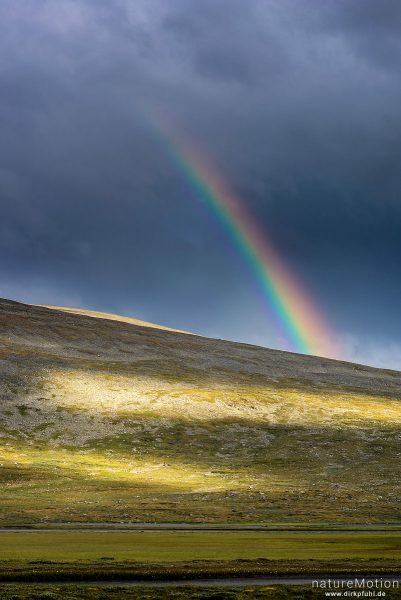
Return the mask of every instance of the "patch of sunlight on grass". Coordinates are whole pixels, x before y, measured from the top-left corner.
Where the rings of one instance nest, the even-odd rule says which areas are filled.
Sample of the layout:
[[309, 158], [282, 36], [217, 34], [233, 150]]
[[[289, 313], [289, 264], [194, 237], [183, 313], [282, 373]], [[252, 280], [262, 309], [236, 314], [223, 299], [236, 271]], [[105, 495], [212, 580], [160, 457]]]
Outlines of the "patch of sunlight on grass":
[[145, 327], [187, 334], [191, 335], [191, 333], [182, 330], [178, 330], [170, 327], [149, 322], [130, 317], [128, 317], [111, 313], [79, 308], [65, 307], [50, 305], [35, 305], [37, 306], [59, 311], [96, 318], [115, 321], [142, 326]]
[[145, 375], [92, 372], [54, 369], [47, 374], [46, 388], [49, 392], [57, 392], [47, 401], [61, 407], [72, 407], [76, 410], [89, 410], [101, 414], [136, 417], [175, 418], [200, 421], [210, 421], [220, 419], [245, 420], [260, 424], [275, 424], [335, 427], [359, 427], [373, 424], [388, 425], [401, 424], [401, 404], [400, 400], [347, 391], [341, 392], [323, 389], [312, 389], [304, 390], [266, 386], [232, 387], [214, 385], [209, 388], [189, 387], [187, 381], [181, 384], [160, 382]]
[[127, 458], [115, 457], [97, 452], [52, 448], [36, 448], [24, 447], [23, 452], [8, 445], [0, 447], [0, 460], [3, 465], [39, 470], [44, 469], [56, 471], [65, 471], [69, 474], [75, 474], [82, 478], [104, 481], [126, 482], [138, 487], [149, 486], [172, 489], [179, 492], [192, 491], [210, 491], [214, 492], [237, 489], [241, 488], [244, 483], [238, 475], [234, 476], [213, 473], [213, 477], [199, 467], [184, 463], [176, 459], [170, 460], [168, 464], [158, 462], [151, 457], [141, 458], [133, 457]]

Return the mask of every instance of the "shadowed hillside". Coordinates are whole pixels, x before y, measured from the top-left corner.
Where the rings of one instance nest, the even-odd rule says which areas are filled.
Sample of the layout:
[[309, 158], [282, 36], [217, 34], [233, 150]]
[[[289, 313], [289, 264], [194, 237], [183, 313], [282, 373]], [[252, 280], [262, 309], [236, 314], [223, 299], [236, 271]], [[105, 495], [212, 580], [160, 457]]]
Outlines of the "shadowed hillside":
[[0, 524], [46, 521], [229, 521], [233, 522], [304, 521], [381, 522], [401, 520], [400, 499], [401, 373], [206, 338], [135, 323], [98, 313], [94, 316], [0, 300], [0, 451], [1, 473]]

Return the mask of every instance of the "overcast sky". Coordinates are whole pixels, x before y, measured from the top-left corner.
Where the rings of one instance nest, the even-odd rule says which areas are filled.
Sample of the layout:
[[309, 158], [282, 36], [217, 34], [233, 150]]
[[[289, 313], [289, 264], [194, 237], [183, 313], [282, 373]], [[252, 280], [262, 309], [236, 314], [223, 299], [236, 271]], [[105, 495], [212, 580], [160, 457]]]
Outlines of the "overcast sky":
[[251, 277], [222, 230], [177, 169], [154, 131], [151, 115], [154, 105], [164, 110], [204, 152], [226, 178], [324, 314], [346, 359], [401, 369], [401, 166], [401, 3], [397, 0], [53, 0], [2, 0], [0, 10], [0, 295], [28, 302], [79, 306], [121, 313], [213, 336], [279, 347], [266, 312], [262, 311]]

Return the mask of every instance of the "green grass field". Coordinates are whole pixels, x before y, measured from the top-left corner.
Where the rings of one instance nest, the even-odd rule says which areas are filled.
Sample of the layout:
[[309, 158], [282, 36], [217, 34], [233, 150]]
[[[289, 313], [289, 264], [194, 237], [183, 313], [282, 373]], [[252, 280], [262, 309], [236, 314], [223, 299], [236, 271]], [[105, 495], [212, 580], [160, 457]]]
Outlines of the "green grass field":
[[0, 560], [30, 561], [34, 560], [57, 561], [92, 561], [107, 557], [119, 561], [138, 561], [147, 562], [170, 561], [219, 560], [224, 561], [241, 559], [254, 560], [262, 558], [273, 560], [305, 560], [364, 559], [401, 559], [401, 532], [243, 532], [239, 531], [209, 532], [161, 532], [157, 531], [113, 532], [65, 531], [60, 532], [46, 531], [33, 531], [31, 532], [0, 532]]

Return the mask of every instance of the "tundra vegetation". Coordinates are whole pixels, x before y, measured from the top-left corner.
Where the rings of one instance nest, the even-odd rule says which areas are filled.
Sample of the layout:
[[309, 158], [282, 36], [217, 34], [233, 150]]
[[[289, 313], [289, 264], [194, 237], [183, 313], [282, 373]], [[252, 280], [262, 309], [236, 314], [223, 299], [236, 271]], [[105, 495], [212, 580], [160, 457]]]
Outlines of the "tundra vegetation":
[[128, 522], [315, 522], [364, 523], [400, 521], [401, 435], [401, 373], [331, 360], [287, 353], [107, 319], [0, 301], [0, 451], [1, 473], [0, 524], [5, 525], [44, 522]]

